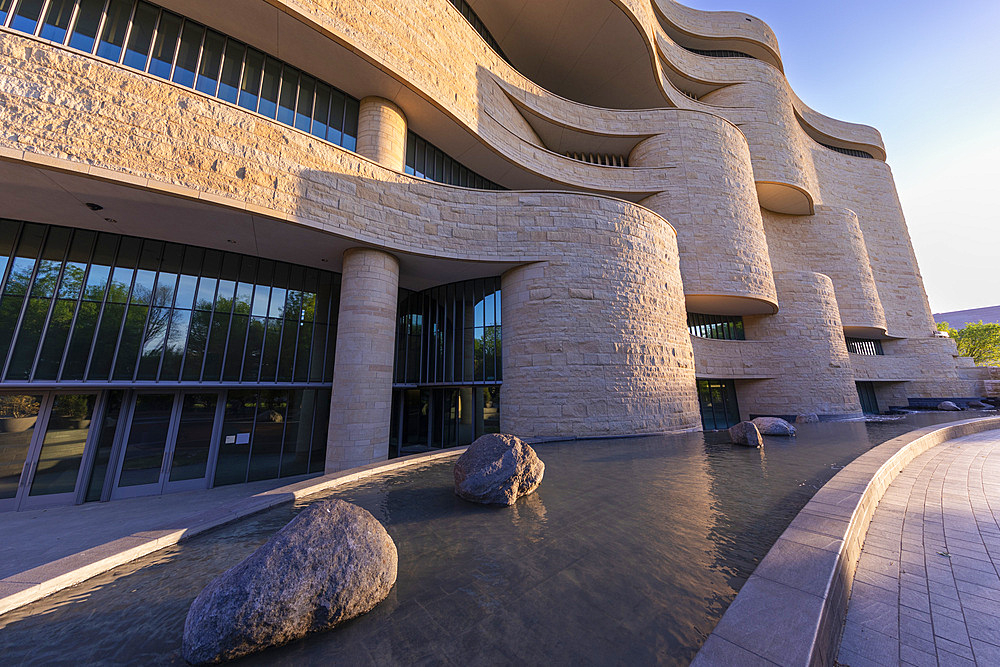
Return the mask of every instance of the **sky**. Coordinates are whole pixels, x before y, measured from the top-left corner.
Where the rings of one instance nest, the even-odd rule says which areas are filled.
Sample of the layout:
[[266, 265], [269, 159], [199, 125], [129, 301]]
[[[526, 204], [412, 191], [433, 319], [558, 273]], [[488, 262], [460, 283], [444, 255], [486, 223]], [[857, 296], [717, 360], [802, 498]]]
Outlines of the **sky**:
[[776, 32], [787, 79], [800, 98], [814, 110], [837, 119], [874, 126], [881, 132], [933, 313], [1000, 304], [1000, 208], [995, 203], [1000, 191], [1000, 59], [996, 29], [1000, 22], [1000, 0], [837, 0], [680, 0], [685, 5], [706, 10], [737, 10], [763, 19]]

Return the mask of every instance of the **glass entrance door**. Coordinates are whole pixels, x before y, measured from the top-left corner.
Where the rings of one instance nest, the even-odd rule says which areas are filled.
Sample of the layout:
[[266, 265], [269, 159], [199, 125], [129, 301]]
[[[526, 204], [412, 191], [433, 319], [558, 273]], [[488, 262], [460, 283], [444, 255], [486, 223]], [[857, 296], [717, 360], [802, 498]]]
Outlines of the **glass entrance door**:
[[112, 495], [113, 499], [155, 494], [171, 491], [206, 488], [212, 454], [212, 445], [217, 439], [215, 435], [219, 397], [216, 392], [200, 393], [171, 392], [167, 393], [137, 393], [134, 400]]
[[75, 502], [81, 483], [82, 466], [90, 433], [90, 426], [98, 400], [98, 393], [59, 393], [40, 394], [0, 394], [0, 509], [28, 509]]

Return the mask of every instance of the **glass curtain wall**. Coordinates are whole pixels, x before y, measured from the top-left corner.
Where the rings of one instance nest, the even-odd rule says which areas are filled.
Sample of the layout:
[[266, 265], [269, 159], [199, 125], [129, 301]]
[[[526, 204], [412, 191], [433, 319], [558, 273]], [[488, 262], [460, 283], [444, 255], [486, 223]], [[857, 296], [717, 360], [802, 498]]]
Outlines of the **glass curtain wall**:
[[404, 170], [407, 174], [441, 183], [470, 188], [489, 190], [505, 190], [507, 189], [487, 179], [466, 167], [449, 156], [443, 151], [412, 132], [408, 132]]
[[2, 382], [175, 382], [328, 383], [332, 381], [336, 319], [339, 303], [339, 275], [309, 268], [209, 249], [124, 236], [0, 219], [0, 354]]
[[352, 151], [356, 150], [359, 104], [358, 100], [302, 71], [203, 25], [147, 2], [131, 0], [17, 0], [0, 0], [0, 23], [14, 30], [39, 37], [199, 91], [296, 128]]
[[500, 277], [491, 277], [449, 284], [418, 292], [401, 291], [398, 310], [397, 341], [394, 376], [395, 386], [390, 445], [390, 455], [468, 444], [481, 434], [499, 431], [499, 386], [502, 380]]
[[234, 253], [94, 231], [0, 219], [0, 505], [24, 508], [29, 496], [67, 497], [59, 502], [98, 500], [172, 490], [193, 482], [197, 488], [318, 472], [324, 465], [340, 286], [340, 274]]

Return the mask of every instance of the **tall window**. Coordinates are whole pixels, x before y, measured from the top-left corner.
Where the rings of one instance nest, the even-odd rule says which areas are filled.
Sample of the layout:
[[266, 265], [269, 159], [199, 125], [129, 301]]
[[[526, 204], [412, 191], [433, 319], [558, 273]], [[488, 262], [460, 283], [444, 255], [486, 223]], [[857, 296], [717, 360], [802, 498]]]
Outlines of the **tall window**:
[[408, 132], [405, 166], [405, 172], [410, 175], [442, 183], [477, 189], [494, 190], [504, 190], [505, 188], [477, 174], [449, 156], [441, 150], [412, 132]]
[[12, 12], [10, 0], [0, 0], [0, 23], [15, 30], [40, 37], [155, 76], [218, 98], [304, 131], [352, 151], [356, 149], [359, 101], [347, 94], [241, 42], [143, 0], [18, 0]]
[[89, 382], [330, 383], [332, 376], [340, 275], [310, 268], [221, 251], [133, 237], [0, 219], [0, 370], [3, 383], [46, 382]]
[[697, 385], [703, 430], [714, 430], [727, 429], [740, 421], [740, 415], [737, 400], [734, 380], [718, 379], [697, 380]]
[[450, 284], [419, 292], [406, 293], [401, 297], [398, 314], [395, 380], [396, 384], [465, 383], [497, 383], [501, 381], [500, 277], [489, 277]]
[[688, 313], [687, 320], [690, 334], [697, 337], [724, 340], [745, 340], [745, 334], [742, 316], [730, 316], [710, 315], [695, 313]]

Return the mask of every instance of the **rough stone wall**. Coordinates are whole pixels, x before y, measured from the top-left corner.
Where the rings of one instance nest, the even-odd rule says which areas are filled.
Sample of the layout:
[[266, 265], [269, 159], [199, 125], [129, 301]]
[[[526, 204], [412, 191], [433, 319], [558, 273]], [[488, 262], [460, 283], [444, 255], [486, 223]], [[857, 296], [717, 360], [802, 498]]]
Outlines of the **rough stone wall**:
[[[520, 339], [516, 333], [507, 339], [508, 315], [504, 312], [504, 393], [500, 419], [527, 437], [558, 432], [562, 435], [619, 434], [697, 428], [699, 423], [690, 341], [686, 329], [674, 231], [662, 217], [638, 205], [601, 196], [554, 192], [489, 192], [444, 186], [402, 175], [311, 136], [177, 86], [63, 50], [43, 47], [28, 39], [5, 35], [0, 42], [0, 105], [4, 109], [5, 132], [0, 139], [0, 155], [5, 159], [84, 174], [169, 194], [203, 200], [305, 226], [385, 250], [451, 259], [528, 263], [551, 276], [551, 304], [540, 304], [537, 335], [563, 342], [562, 354], [506, 349]], [[556, 424], [539, 396], [547, 381], [560, 393], [565, 417]], [[565, 374], [569, 359], [603, 370], [603, 383]], [[520, 357], [530, 364], [521, 375], [507, 365]], [[170, 230], [150, 230], [153, 237], [169, 238]], [[512, 295], [520, 292], [516, 281], [510, 282]], [[338, 340], [338, 360], [345, 353]]]
[[401, 109], [390, 101], [377, 97], [366, 97], [360, 101], [358, 124], [357, 153], [391, 170], [403, 172], [405, 165], [407, 130], [406, 119]]
[[822, 415], [859, 414], [861, 410], [832, 281], [825, 275], [808, 272], [775, 272], [775, 279], [781, 310], [774, 316], [749, 316], [744, 318], [747, 338], [771, 341], [772, 358], [768, 362], [777, 379], [757, 381], [743, 386], [737, 397], [742, 411], [759, 414], [783, 414], [816, 413]]
[[352, 248], [344, 254], [337, 333], [337, 341], [325, 468], [328, 473], [387, 459], [391, 412], [399, 267], [398, 259], [385, 252], [364, 248]]
[[678, 243], [681, 249], [681, 266], [685, 295], [721, 295], [745, 297], [764, 302], [766, 311], [777, 302], [764, 230], [757, 199], [749, 153], [744, 137], [729, 123], [703, 116], [677, 127], [669, 134], [657, 135], [638, 144], [629, 157], [629, 164], [637, 166], [655, 165], [683, 156], [678, 174], [663, 183], [663, 191], [642, 201], [643, 205], [671, 220], [678, 232]]
[[[595, 257], [586, 263], [567, 257], [515, 268], [502, 276], [503, 360], [502, 400], [504, 427], [517, 433], [529, 428], [538, 435], [556, 436], [569, 431], [594, 435], [634, 432], [657, 432], [696, 428], [698, 405], [693, 383], [694, 367], [684, 305], [675, 238], [638, 217], [622, 216], [614, 223], [618, 230], [626, 234], [629, 242], [614, 246], [593, 246]], [[559, 220], [573, 212], [554, 213], [550, 227], [554, 233], [562, 227]], [[586, 331], [578, 326], [586, 321]]]
[[887, 324], [872, 271], [864, 238], [857, 217], [853, 211], [820, 205], [812, 216], [791, 216], [762, 211], [772, 265], [779, 271], [813, 271], [827, 275], [833, 281], [842, 322], [845, 327], [862, 327], [881, 330], [884, 335]]

